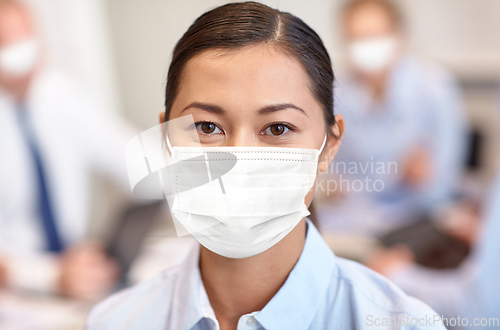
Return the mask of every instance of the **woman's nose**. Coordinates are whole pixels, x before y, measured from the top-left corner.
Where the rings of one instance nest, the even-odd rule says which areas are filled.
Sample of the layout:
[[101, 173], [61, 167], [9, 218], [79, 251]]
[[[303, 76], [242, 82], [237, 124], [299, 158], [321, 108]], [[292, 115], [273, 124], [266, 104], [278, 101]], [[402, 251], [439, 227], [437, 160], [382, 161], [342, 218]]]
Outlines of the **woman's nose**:
[[230, 137], [227, 142], [227, 146], [232, 146], [236, 147], [245, 146], [259, 146], [260, 142], [257, 135], [252, 132], [246, 132], [240, 131], [239, 134]]

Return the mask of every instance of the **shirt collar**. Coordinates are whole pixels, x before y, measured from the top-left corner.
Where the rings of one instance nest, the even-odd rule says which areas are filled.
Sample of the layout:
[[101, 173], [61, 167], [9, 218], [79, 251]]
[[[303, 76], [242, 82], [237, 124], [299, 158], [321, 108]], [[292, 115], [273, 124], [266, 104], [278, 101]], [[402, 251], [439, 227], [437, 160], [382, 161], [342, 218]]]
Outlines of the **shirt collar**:
[[[308, 329], [330, 284], [335, 268], [335, 255], [324, 241], [315, 226], [307, 219], [308, 228], [304, 248], [298, 261], [290, 273], [284, 284], [276, 294], [260, 312], [254, 314], [255, 319], [267, 330], [290, 329]], [[179, 274], [177, 290], [173, 303], [171, 312], [179, 315], [179, 328], [191, 329], [203, 319], [208, 318], [215, 322], [215, 315], [208, 299], [199, 270], [199, 245], [196, 245], [183, 266], [184, 268]], [[189, 310], [181, 307], [182, 306], [190, 306]]]
[[204, 311], [205, 307], [202, 306], [200, 298], [200, 290], [204, 290], [199, 269], [199, 244], [195, 244], [194, 248], [190, 252], [186, 260], [182, 265], [178, 275], [176, 289], [172, 303], [171, 310], [168, 312], [178, 316], [177, 322], [174, 323], [175, 328], [182, 329], [190, 329], [200, 321], [204, 316]]
[[322, 301], [322, 297], [325, 295], [330, 284], [335, 267], [335, 257], [332, 251], [324, 241], [315, 226], [307, 219], [308, 227], [306, 241], [301, 256], [282, 287], [266, 306], [255, 316], [258, 321], [266, 330], [291, 329], [308, 329]]

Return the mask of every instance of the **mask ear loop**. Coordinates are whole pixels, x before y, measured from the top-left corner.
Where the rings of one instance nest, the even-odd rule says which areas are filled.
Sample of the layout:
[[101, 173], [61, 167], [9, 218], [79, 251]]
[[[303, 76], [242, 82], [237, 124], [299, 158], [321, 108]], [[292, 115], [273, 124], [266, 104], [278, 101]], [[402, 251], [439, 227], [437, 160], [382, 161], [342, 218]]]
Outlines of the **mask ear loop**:
[[323, 151], [324, 148], [326, 144], [328, 135], [326, 134], [325, 133], [325, 137], [322, 145], [320, 149], [319, 148], [318, 156], [318, 160], [319, 158], [319, 157]]
[[171, 156], [173, 153], [173, 148], [169, 140], [168, 136], [168, 132], [165, 132], [165, 137], [167, 148]]
[[319, 150], [318, 156], [319, 155], [322, 153], [322, 152], [326, 144], [327, 138], [327, 134], [325, 134], [325, 137], [321, 147]]

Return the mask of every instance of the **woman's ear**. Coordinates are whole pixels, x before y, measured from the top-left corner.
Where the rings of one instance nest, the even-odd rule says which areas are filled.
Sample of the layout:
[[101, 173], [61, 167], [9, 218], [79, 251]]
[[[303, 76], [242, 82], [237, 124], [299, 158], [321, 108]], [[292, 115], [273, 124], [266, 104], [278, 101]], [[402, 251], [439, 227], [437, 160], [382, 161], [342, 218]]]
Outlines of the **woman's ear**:
[[333, 134], [327, 134], [327, 143], [324, 150], [321, 155], [319, 166], [318, 168], [319, 172], [326, 172], [330, 164], [339, 150], [342, 140], [344, 132], [344, 120], [341, 114], [336, 114], [335, 117], [336, 124], [332, 125], [330, 128]]
[[165, 119], [165, 112], [161, 112], [159, 115], [160, 124], [163, 123], [164, 123]]

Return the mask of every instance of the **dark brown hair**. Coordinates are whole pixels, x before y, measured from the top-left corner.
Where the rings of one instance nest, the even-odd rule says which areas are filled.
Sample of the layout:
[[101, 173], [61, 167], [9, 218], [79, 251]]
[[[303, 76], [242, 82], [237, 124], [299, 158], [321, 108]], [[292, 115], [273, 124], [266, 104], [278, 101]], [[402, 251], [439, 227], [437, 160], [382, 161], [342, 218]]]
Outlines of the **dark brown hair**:
[[[264, 43], [278, 47], [288, 54], [297, 58], [306, 70], [310, 79], [310, 88], [314, 96], [322, 106], [327, 126], [335, 125], [335, 119], [333, 109], [333, 89], [334, 75], [331, 64], [330, 58], [319, 36], [306, 24], [302, 20], [291, 14], [277, 10], [256, 2], [241, 2], [239, 3], [231, 3], [218, 7], [203, 14], [191, 25], [175, 47], [167, 78], [165, 107], [167, 120], [168, 120], [172, 104], [179, 88], [182, 71], [188, 60], [205, 50], [212, 49], [233, 49], [249, 45]], [[329, 128], [328, 132], [332, 133]]]

